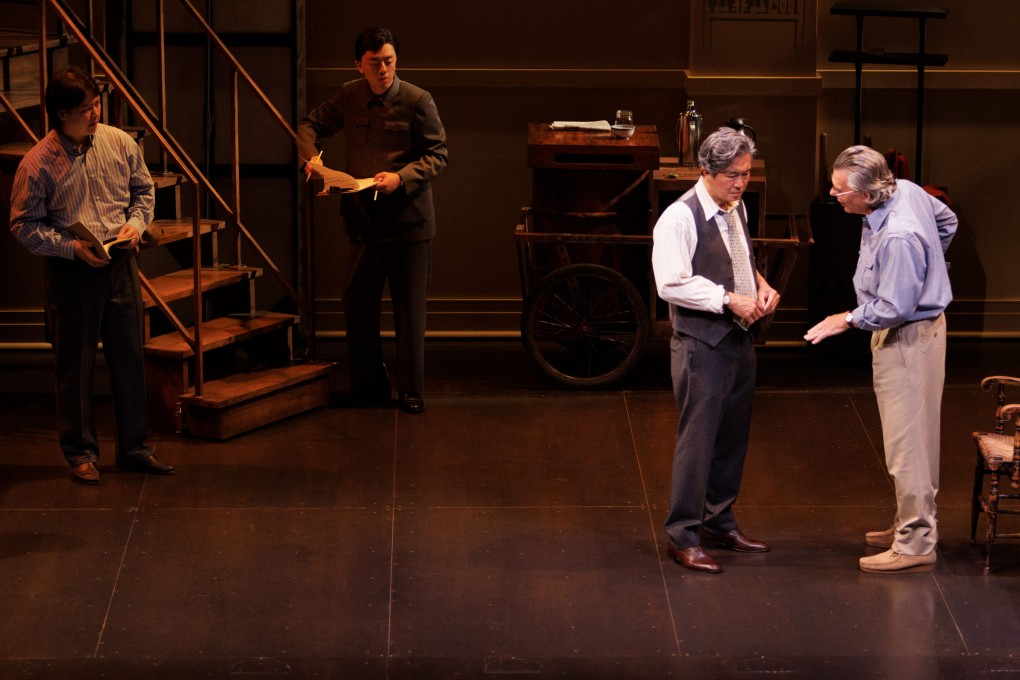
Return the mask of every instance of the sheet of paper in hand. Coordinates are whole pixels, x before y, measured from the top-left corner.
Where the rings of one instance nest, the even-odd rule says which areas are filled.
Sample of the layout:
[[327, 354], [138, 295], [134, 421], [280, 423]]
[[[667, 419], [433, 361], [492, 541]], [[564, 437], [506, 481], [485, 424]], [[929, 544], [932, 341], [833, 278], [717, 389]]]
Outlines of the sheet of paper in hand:
[[110, 249], [119, 245], [130, 242], [131, 239], [114, 239], [104, 243], [99, 240], [100, 239], [79, 221], [65, 227], [65, 229], [87, 244], [96, 256], [103, 260], [110, 260]]
[[375, 185], [375, 181], [371, 178], [357, 179], [350, 175], [341, 171], [331, 169], [324, 167], [317, 168], [321, 174], [324, 182], [324, 188], [318, 195], [320, 196], [332, 194], [336, 194], [355, 193], [371, 187]]

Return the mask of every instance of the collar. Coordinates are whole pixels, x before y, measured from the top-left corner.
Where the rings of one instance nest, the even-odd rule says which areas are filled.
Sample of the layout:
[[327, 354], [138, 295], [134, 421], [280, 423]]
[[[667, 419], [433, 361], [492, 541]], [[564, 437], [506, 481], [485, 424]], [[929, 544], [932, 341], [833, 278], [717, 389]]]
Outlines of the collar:
[[704, 184], [701, 177], [695, 185], [695, 191], [702, 209], [706, 221], [711, 219], [720, 212], [730, 212], [739, 206], [740, 200], [733, 202], [725, 209], [721, 208], [717, 202], [712, 198]]
[[893, 193], [891, 197], [865, 217], [869, 228], [874, 232], [880, 231], [886, 224], [890, 214], [895, 211], [895, 204], [899, 191]]
[[59, 129], [54, 129], [57, 134], [57, 139], [71, 157], [76, 157], [84, 155], [94, 144], [94, 135], [87, 136], [81, 145], [80, 150], [75, 148], [74, 143]]
[[375, 94], [368, 85], [367, 79], [364, 81], [366, 89], [368, 93], [368, 106], [371, 107], [382, 104], [383, 105], [390, 106], [392, 102], [396, 97], [400, 88], [400, 79], [395, 74], [393, 83], [387, 91], [380, 95]]

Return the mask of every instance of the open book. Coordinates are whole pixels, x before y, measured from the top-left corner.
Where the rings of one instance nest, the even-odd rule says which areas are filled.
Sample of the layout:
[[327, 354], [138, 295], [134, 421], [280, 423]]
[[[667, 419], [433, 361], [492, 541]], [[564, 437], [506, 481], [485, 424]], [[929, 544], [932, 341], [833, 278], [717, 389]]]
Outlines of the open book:
[[324, 166], [320, 166], [316, 168], [321, 174], [324, 184], [324, 188], [318, 195], [320, 196], [334, 194], [355, 193], [371, 187], [375, 186], [376, 182], [373, 178], [356, 179], [352, 176], [341, 171], [331, 169]]
[[110, 240], [104, 243], [99, 240], [97, 236], [80, 222], [76, 222], [64, 228], [86, 243], [97, 257], [105, 261], [110, 260], [110, 249], [131, 241], [131, 238], [120, 238]]

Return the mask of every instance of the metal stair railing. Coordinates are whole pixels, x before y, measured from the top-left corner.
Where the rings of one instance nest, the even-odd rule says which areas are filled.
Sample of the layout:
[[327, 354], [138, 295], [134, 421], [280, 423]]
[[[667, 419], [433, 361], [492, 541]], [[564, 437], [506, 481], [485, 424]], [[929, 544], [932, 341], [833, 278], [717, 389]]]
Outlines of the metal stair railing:
[[[230, 62], [232, 146], [231, 159], [232, 190], [229, 202], [220, 195], [183, 147], [168, 130], [165, 118], [165, 95], [166, 91], [163, 6], [163, 0], [157, 0], [159, 13], [159, 74], [162, 117], [156, 115], [102, 47], [94, 38], [91, 31], [62, 0], [39, 0], [40, 16], [40, 101], [44, 101], [48, 70], [46, 46], [47, 7], [61, 20], [66, 32], [74, 36], [98, 69], [106, 75], [115, 91], [150, 132], [166, 158], [170, 158], [193, 188], [193, 308], [196, 321], [193, 336], [145, 278], [141, 276], [141, 284], [192, 350], [195, 358], [194, 392], [199, 398], [203, 395], [204, 365], [202, 346], [202, 310], [200, 221], [201, 217], [201, 192], [205, 191], [222, 208], [237, 231], [253, 249], [299, 309], [308, 329], [307, 359], [314, 359], [314, 316], [311, 304], [298, 293], [240, 219], [240, 177], [238, 83], [239, 75], [246, 82], [291, 140], [296, 142], [296, 133], [214, 31], [188, 0], [179, 0], [197, 21], [212, 43]], [[35, 140], [39, 139], [4, 97], [0, 102], [12, 113], [27, 134]], [[48, 128], [45, 107], [41, 107], [43, 127]], [[241, 263], [241, 243], [238, 239], [236, 258]], [[91, 15], [92, 1], [88, 0]], [[306, 221], [305, 229], [311, 229]]]

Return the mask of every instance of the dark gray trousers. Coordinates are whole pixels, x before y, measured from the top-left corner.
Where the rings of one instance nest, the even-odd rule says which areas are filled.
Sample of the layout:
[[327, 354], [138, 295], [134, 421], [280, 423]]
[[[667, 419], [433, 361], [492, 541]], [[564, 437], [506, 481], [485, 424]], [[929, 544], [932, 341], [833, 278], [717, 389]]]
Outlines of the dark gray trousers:
[[675, 331], [671, 340], [671, 367], [675, 399], [679, 414], [673, 462], [669, 513], [665, 522], [666, 531], [675, 547], [682, 548], [700, 544], [700, 527], [719, 534], [738, 527], [731, 508], [738, 495], [748, 445], [756, 367], [756, 358], [750, 334], [735, 326], [716, 347]]
[[374, 244], [351, 243], [347, 280], [343, 297], [348, 352], [349, 374], [352, 391], [364, 394], [389, 394], [391, 389], [383, 355], [380, 332], [381, 320], [381, 299], [384, 286], [388, 281], [392, 302], [397, 350], [396, 387], [399, 392], [421, 392], [424, 387], [424, 347], [427, 291], [431, 274], [431, 240]]
[[142, 343], [143, 308], [136, 261], [132, 253], [114, 250], [111, 264], [95, 269], [81, 261], [58, 258], [46, 258], [48, 320], [55, 357], [56, 400], [60, 445], [66, 459], [71, 466], [98, 461], [99, 453], [93, 405], [93, 377], [100, 339], [110, 375], [110, 387], [115, 413], [117, 457], [144, 455], [150, 452], [145, 443], [148, 426]]

